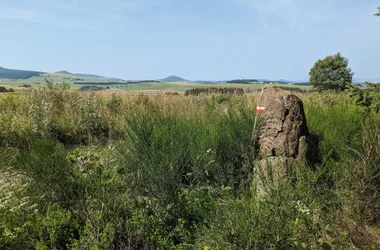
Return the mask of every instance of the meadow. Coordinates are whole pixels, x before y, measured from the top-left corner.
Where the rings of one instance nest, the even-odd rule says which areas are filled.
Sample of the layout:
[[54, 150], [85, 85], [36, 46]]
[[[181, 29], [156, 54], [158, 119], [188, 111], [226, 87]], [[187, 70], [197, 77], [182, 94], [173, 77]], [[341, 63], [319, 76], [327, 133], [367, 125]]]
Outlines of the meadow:
[[[98, 82], [103, 83], [98, 85], [94, 84], [90, 85], [103, 88], [107, 87], [107, 82], [112, 82], [113, 84], [108, 85], [109, 89], [103, 91], [115, 93], [126, 94], [122, 92], [130, 92], [134, 94], [139, 93], [143, 93], [147, 94], [159, 92], [175, 92], [182, 93], [189, 89], [196, 88], [207, 88], [211, 87], [222, 88], [228, 87], [241, 88], [248, 92], [256, 92], [265, 85], [262, 83], [243, 84], [233, 83], [226, 83], [222, 82], [214, 83], [182, 82], [156, 82], [128, 83], [128, 81], [103, 78], [104, 79], [99, 79], [87, 77], [81, 77], [67, 73], [49, 73], [39, 76], [34, 76], [27, 79], [2, 79], [0, 82], [0, 86], [4, 86], [8, 88], [12, 88], [18, 91], [25, 91], [26, 88], [20, 86], [28, 85], [32, 88], [38, 88], [47, 84], [46, 80], [56, 83], [65, 83], [69, 85], [72, 90], [77, 90], [84, 86], [88, 86], [88, 84], [80, 84], [80, 82]], [[311, 90], [311, 86], [280, 84], [278, 84], [284, 87], [291, 88], [295, 88], [307, 91]], [[115, 84], [115, 82], [120, 82], [120, 84]]]
[[295, 166], [291, 178], [283, 180], [277, 185], [266, 184], [267, 195], [258, 196], [255, 181], [257, 161], [252, 148], [252, 134], [256, 108], [257, 93], [238, 95], [201, 95], [197, 96], [169, 95], [163, 92], [180, 92], [193, 86], [189, 83], [165, 84], [164, 91], [157, 91], [148, 95], [140, 93], [123, 94], [108, 92], [74, 92], [69, 85], [45, 85], [14, 93], [0, 94], [0, 249], [235, 249], [378, 249], [380, 245], [380, 115], [359, 105], [344, 93], [295, 93], [303, 100], [309, 131], [319, 137], [320, 163], [312, 166]]

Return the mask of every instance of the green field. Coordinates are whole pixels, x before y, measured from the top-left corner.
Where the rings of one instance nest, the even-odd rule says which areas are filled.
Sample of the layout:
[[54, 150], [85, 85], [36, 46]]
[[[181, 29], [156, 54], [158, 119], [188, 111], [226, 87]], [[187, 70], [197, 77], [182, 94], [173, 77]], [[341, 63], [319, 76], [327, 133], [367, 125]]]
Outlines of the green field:
[[[260, 83], [254, 84], [228, 84], [224, 83], [208, 84], [189, 82], [164, 82], [160, 83], [154, 82], [128, 84], [125, 86], [126, 81], [120, 81], [120, 85], [111, 85], [110, 87], [113, 91], [148, 92], [177, 92], [181, 93], [186, 91], [187, 89], [196, 88], [201, 88], [218, 87], [222, 88], [227, 87], [241, 88], [245, 90], [256, 91], [265, 85]], [[59, 73], [51, 73], [53, 74], [48, 74], [38, 77], [32, 77], [28, 79], [12, 80], [2, 79], [0, 85], [12, 88], [19, 89], [19, 86], [24, 84], [31, 85], [33, 88], [45, 85], [45, 78], [49, 79], [56, 83], [62, 83], [64, 82], [70, 84], [72, 89], [76, 90], [87, 84], [73, 84], [74, 80], [71, 79], [77, 77], [70, 75]], [[305, 86], [281, 84], [280, 86], [305, 90], [310, 90], [311, 86]], [[116, 80], [104, 79], [80, 78], [84, 81], [89, 82], [101, 82], [114, 81]], [[106, 87], [106, 85], [91, 85], [93, 86]]]

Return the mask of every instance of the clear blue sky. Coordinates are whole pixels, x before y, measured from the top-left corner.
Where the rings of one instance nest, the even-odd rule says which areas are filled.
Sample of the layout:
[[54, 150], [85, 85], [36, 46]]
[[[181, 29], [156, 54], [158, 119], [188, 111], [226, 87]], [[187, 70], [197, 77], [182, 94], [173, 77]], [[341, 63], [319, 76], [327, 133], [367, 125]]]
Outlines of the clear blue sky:
[[92, 73], [129, 79], [157, 79], [173, 74], [192, 80], [218, 80], [236, 78], [259, 78], [303, 80], [308, 78], [308, 72], [316, 60], [329, 54], [340, 52], [350, 60], [350, 65], [357, 78], [380, 78], [380, 19], [373, 16], [380, 2], [376, 0], [179, 0], [0, 0], [0, 43], [1, 47], [0, 66], [10, 68], [49, 71], [67, 70], [76, 73]]

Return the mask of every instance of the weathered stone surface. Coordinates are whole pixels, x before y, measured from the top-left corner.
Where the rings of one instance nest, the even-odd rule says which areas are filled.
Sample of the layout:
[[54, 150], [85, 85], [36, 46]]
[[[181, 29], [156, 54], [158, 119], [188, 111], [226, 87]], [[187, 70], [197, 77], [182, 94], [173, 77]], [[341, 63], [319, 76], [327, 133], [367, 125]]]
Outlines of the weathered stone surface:
[[268, 188], [275, 189], [279, 188], [281, 181], [290, 176], [292, 171], [292, 167], [295, 162], [295, 159], [287, 157], [281, 156], [276, 157], [268, 157], [259, 161], [255, 169], [256, 175], [257, 191], [259, 196], [263, 196], [268, 190]]
[[264, 87], [258, 101], [258, 106], [265, 107], [265, 111], [262, 115], [258, 113], [258, 119], [263, 119], [263, 125], [260, 129], [260, 133], [258, 141], [259, 149], [259, 154], [261, 158], [273, 156], [280, 156], [297, 158], [299, 150], [300, 141], [299, 140], [301, 137], [309, 135], [302, 102], [297, 96], [274, 86]]
[[[270, 85], [263, 88], [257, 103], [259, 111], [265, 110], [263, 113], [257, 113], [255, 123], [253, 143], [259, 158], [259, 168], [262, 172], [259, 180], [260, 186], [264, 186], [265, 179], [269, 180], [273, 183], [278, 183], [281, 179], [290, 174], [293, 165], [298, 164], [313, 163], [317, 158], [316, 152], [317, 142], [316, 138], [310, 135], [307, 125], [302, 101], [295, 95], [288, 91]], [[269, 177], [269, 169], [271, 172]]]
[[313, 164], [319, 162], [319, 154], [318, 150], [319, 144], [318, 146], [319, 141], [317, 136], [310, 134], [306, 136], [302, 136], [299, 140], [299, 146], [297, 160], [300, 162]]

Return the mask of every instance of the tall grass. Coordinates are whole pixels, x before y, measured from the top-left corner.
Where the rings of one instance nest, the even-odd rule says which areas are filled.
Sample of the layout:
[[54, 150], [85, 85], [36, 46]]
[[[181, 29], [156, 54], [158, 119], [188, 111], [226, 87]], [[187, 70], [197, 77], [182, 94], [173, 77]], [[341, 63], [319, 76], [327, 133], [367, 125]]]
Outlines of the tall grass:
[[304, 102], [308, 125], [311, 132], [319, 137], [322, 163], [310, 167], [294, 166], [289, 179], [284, 179], [276, 185], [266, 184], [267, 195], [257, 196], [255, 178], [257, 162], [251, 144], [256, 102], [256, 95], [233, 96], [229, 95], [195, 96], [153, 95], [104, 96], [100, 93], [73, 93], [64, 86], [48, 86], [25, 95], [0, 98], [0, 185], [0, 249], [268, 249], [342, 249], [375, 248], [380, 246], [379, 231], [380, 117], [365, 110], [343, 95], [331, 93], [298, 94]]

